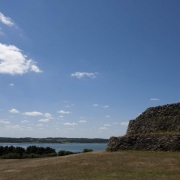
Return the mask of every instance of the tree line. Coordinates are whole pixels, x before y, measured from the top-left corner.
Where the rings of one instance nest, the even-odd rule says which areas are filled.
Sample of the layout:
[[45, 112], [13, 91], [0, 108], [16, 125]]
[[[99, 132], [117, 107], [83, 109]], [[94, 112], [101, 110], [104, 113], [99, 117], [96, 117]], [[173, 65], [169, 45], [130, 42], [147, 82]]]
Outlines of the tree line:
[[22, 147], [6, 146], [0, 146], [0, 156], [1, 156], [11, 153], [16, 153], [23, 154], [21, 153], [30, 154], [34, 154], [43, 155], [47, 154], [56, 153], [55, 149], [49, 147], [43, 148], [45, 147], [30, 146], [29, 145], [26, 149]]
[[[45, 157], [60, 156], [64, 156], [74, 154], [81, 153], [79, 152], [73, 152], [69, 151], [61, 150], [57, 153], [56, 153], [55, 149], [49, 147], [43, 148], [45, 147], [39, 147], [32, 145], [34, 146], [28, 146], [26, 149], [22, 147], [6, 146], [0, 146], [0, 158], [3, 159], [16, 159], [21, 158], [19, 159], [26, 158], [36, 158]], [[84, 149], [82, 152], [82, 153], [91, 152], [94, 150], [90, 149]]]

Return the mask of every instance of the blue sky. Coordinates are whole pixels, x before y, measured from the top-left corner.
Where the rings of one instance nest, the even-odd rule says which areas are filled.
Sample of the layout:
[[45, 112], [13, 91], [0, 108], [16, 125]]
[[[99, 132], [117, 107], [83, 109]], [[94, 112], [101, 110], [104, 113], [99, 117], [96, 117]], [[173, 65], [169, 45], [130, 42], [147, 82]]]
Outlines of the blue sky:
[[9, 137], [67, 137], [108, 138], [112, 136], [120, 136], [125, 134], [129, 120], [134, 119], [142, 112], [149, 107], [171, 103], [180, 102], [180, 86], [179, 82], [180, 72], [180, 2], [176, 0], [136, 0], [91, 0], [87, 1], [81, 0], [58, 0], [48, 1], [44, 0], [32, 1], [20, 1], [0, 0], [0, 7], [0, 130], [0, 136]]

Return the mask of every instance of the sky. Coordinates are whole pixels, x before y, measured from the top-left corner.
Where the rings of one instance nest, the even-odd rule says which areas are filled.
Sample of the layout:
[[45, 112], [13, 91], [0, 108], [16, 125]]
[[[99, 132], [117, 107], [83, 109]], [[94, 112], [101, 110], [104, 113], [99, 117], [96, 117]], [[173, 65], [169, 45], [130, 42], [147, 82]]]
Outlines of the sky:
[[0, 137], [54, 137], [89, 138], [109, 138], [113, 136], [121, 136], [125, 134], [130, 120], [137, 118], [144, 111], [150, 107], [179, 102], [180, 98], [180, 85], [179, 81], [180, 71], [180, 0], [69, 0], [54, 0], [50, 1], [44, 0], [19, 1], [1, 0], [0, 5]]

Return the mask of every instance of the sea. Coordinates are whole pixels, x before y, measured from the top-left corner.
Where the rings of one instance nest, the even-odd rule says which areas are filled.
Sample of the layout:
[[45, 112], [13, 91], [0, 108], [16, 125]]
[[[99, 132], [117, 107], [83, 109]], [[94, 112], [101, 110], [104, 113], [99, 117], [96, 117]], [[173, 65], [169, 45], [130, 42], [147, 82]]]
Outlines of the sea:
[[31, 143], [0, 143], [0, 146], [7, 146], [22, 147], [26, 149], [28, 146], [32, 146], [34, 145], [38, 147], [50, 147], [54, 149], [55, 149], [56, 153], [57, 152], [61, 150], [64, 150], [74, 152], [82, 152], [85, 148], [88, 149], [92, 149], [93, 151], [104, 150], [106, 149], [107, 145], [107, 143], [74, 143], [66, 144], [50, 143], [33, 143], [35, 144]]

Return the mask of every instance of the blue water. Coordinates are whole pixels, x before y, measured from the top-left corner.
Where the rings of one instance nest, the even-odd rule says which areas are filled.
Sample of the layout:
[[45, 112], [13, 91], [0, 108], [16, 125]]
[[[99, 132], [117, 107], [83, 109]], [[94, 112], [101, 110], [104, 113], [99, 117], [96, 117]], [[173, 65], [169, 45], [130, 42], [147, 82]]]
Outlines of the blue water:
[[56, 150], [57, 153], [59, 150], [63, 150], [75, 152], [82, 152], [84, 148], [95, 150], [93, 151], [101, 150], [105, 150], [107, 145], [106, 143], [99, 144], [97, 143], [92, 143], [88, 144], [90, 143], [85, 144], [87, 143], [77, 144], [79, 143], [75, 144], [63, 144], [47, 143], [33, 143], [35, 144], [31, 143], [0, 143], [0, 146], [7, 146], [22, 147], [26, 149], [29, 146], [36, 145], [34, 146], [43, 147], [50, 147]]

